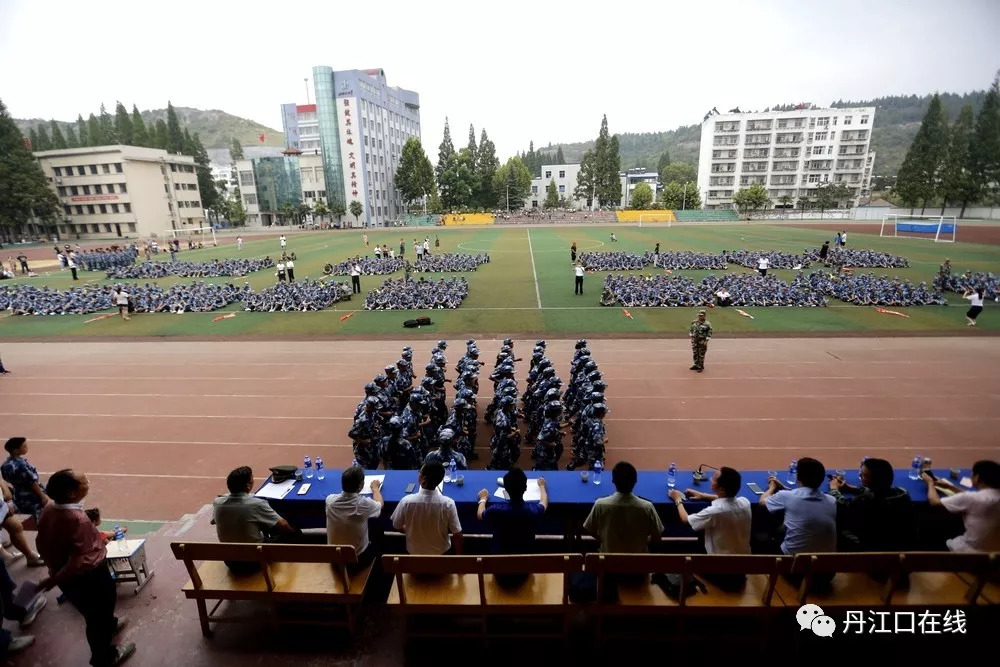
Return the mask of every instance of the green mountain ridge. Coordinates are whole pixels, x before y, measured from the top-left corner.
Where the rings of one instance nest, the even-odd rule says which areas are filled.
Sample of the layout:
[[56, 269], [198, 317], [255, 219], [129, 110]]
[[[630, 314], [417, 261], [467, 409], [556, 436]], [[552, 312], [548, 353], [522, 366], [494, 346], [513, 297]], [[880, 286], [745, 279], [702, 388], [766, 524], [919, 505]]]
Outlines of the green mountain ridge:
[[[284, 137], [283, 133], [252, 120], [233, 115], [221, 110], [204, 110], [186, 107], [174, 106], [179, 122], [192, 133], [198, 133], [206, 149], [228, 148], [234, 136], [244, 146], [284, 146]], [[23, 134], [27, 135], [30, 128], [45, 124], [48, 131], [49, 120], [36, 119], [15, 119], [16, 124]], [[166, 109], [161, 109], [141, 111], [141, 115], [147, 126], [161, 119], [166, 120]], [[65, 121], [57, 121], [63, 131], [70, 125], [76, 123]], [[261, 134], [265, 134], [265, 140], [262, 144], [259, 139]], [[84, 114], [85, 120], [88, 114]]]

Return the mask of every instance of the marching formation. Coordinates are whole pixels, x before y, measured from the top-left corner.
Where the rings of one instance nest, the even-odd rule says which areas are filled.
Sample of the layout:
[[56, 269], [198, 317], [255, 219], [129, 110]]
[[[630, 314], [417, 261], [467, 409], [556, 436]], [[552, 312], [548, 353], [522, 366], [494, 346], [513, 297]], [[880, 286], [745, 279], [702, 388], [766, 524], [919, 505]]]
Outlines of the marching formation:
[[368, 292], [364, 306], [364, 310], [448, 309], [457, 309], [468, 295], [468, 281], [463, 277], [434, 280], [428, 280], [422, 277], [416, 280], [408, 279], [390, 279], [385, 281], [377, 288]]
[[261, 270], [274, 267], [276, 263], [269, 257], [262, 258], [233, 258], [203, 262], [178, 261], [162, 262], [148, 262], [112, 268], [107, 270], [107, 279], [149, 279], [171, 277], [240, 277]]
[[99, 248], [92, 251], [77, 251], [74, 258], [84, 270], [93, 271], [107, 270], [132, 266], [135, 262], [138, 255], [138, 249], [134, 245], [127, 247], [123, 250], [106, 250]]
[[485, 253], [472, 254], [450, 253], [444, 253], [434, 255], [426, 254], [413, 265], [412, 270], [416, 272], [457, 272], [476, 271], [480, 265], [490, 263], [489, 255]]
[[[398, 362], [388, 366], [365, 386], [365, 395], [355, 411], [353, 424], [348, 432], [358, 464], [367, 469], [414, 469], [431, 460], [462, 470], [479, 457], [475, 450], [478, 416], [479, 369], [484, 366], [476, 340], [469, 339], [463, 357], [455, 364], [454, 397], [449, 411], [446, 397], [447, 341], [438, 341], [419, 381], [413, 371], [413, 348], [405, 347]], [[534, 470], [556, 470], [564, 451], [563, 439], [569, 426], [572, 433], [572, 454], [567, 470], [603, 463], [607, 441], [603, 421], [608, 411], [603, 392], [607, 387], [584, 339], [577, 342], [565, 394], [552, 362], [545, 356], [546, 341], [535, 341], [524, 391], [520, 396], [522, 411], [517, 410], [519, 394], [514, 365], [523, 360], [515, 356], [513, 339], [504, 340], [489, 378], [493, 385], [493, 398], [483, 412], [484, 422], [493, 427], [487, 470], [507, 470], [518, 464], [523, 442], [533, 446]], [[522, 436], [519, 420], [526, 422], [526, 436]]]
[[243, 297], [244, 310], [254, 312], [301, 312], [322, 310], [340, 301], [351, 300], [351, 289], [348, 284], [337, 282], [326, 283], [307, 279], [303, 281], [290, 283], [280, 282], [259, 292], [250, 292]]

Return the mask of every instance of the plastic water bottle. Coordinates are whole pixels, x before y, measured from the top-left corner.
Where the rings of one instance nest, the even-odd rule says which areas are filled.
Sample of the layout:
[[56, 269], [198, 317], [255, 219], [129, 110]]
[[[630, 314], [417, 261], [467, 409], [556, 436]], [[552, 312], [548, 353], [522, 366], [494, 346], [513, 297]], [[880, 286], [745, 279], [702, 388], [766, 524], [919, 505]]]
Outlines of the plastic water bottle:
[[309, 456], [305, 456], [304, 460], [303, 471], [303, 477], [311, 479], [313, 476], [313, 471], [311, 458]]
[[676, 476], [677, 470], [675, 462], [671, 462], [667, 472], [667, 484], [668, 488], [672, 489], [676, 487]]
[[316, 476], [318, 480], [325, 480], [325, 472], [324, 465], [323, 461], [321, 457], [316, 457]]
[[788, 485], [792, 486], [796, 485], [797, 481], [797, 461], [793, 460], [790, 464], [788, 471], [787, 482]]
[[118, 552], [123, 553], [127, 550], [125, 542], [125, 535], [123, 530], [120, 525], [114, 525], [114, 539], [117, 543], [118, 547]]
[[918, 455], [913, 460], [909, 474], [909, 479], [914, 480], [919, 480], [920, 478], [921, 468], [923, 457]]
[[602, 481], [602, 477], [603, 465], [599, 458], [594, 463], [592, 468], [593, 476], [593, 483], [596, 485], [600, 485]]
[[449, 461], [445, 482], [455, 482], [457, 478], [457, 464], [455, 458], [451, 458]]

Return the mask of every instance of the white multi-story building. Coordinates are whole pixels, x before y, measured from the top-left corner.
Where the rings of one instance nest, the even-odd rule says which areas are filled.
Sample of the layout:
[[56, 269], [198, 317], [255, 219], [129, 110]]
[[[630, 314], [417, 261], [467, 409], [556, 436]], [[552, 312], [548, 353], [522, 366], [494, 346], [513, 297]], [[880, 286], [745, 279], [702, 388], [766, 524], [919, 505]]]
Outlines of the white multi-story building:
[[34, 153], [63, 209], [63, 216], [59, 226], [60, 234], [85, 238], [105, 237], [128, 238], [160, 236], [172, 230], [182, 230], [205, 226], [205, 217], [200, 196], [194, 159], [188, 156], [170, 154], [166, 150], [122, 145], [49, 150]]
[[622, 190], [621, 204], [621, 208], [625, 209], [629, 208], [633, 192], [638, 185], [642, 183], [649, 185], [655, 198], [657, 194], [659, 181], [659, 176], [655, 170], [650, 170], [646, 168], [634, 168], [620, 174], [620, 178]]
[[286, 104], [281, 107], [288, 148], [297, 148], [305, 154], [317, 151], [321, 157], [327, 203], [339, 202], [347, 208], [355, 199], [365, 207], [356, 224], [352, 215], [347, 218], [352, 224], [383, 226], [402, 217], [406, 208], [395, 187], [395, 173], [403, 146], [408, 138], [420, 136], [419, 95], [415, 92], [387, 85], [384, 71], [379, 69], [335, 71], [325, 65], [312, 68], [316, 103], [304, 105]]
[[[565, 197], [571, 208], [579, 210], [585, 208], [587, 204], [587, 198], [580, 199], [574, 198], [574, 191], [577, 185], [577, 177], [580, 170], [580, 164], [548, 165], [543, 165], [541, 169], [541, 176], [534, 178], [531, 183], [531, 191], [524, 204], [525, 208], [542, 208], [546, 199], [548, 186], [554, 180], [560, 198]], [[505, 207], [505, 202], [501, 201], [498, 205]]]
[[741, 188], [756, 184], [766, 186], [773, 205], [779, 205], [786, 196], [793, 205], [814, 195], [818, 187], [830, 183], [843, 184], [852, 189], [853, 195], [846, 205], [855, 206], [862, 192], [869, 190], [875, 156], [870, 147], [875, 106], [832, 109], [802, 109], [753, 113], [735, 113], [711, 115], [703, 122], [699, 157], [698, 184], [705, 207], [709, 209], [731, 207], [733, 194]]

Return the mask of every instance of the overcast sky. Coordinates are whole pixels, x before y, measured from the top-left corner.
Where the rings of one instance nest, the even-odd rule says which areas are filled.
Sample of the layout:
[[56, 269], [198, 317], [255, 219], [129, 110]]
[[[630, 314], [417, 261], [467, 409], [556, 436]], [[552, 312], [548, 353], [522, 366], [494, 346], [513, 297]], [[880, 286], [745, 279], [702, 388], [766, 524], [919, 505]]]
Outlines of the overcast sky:
[[70, 120], [121, 99], [128, 108], [163, 108], [169, 98], [175, 105], [223, 110], [281, 130], [280, 103], [305, 101], [304, 79], [318, 63], [341, 69], [383, 67], [389, 84], [419, 92], [424, 146], [434, 162], [445, 116], [449, 116], [456, 145], [465, 145], [470, 121], [478, 134], [485, 125], [502, 158], [526, 147], [593, 139], [606, 112], [612, 132], [662, 131], [701, 121], [708, 108], [762, 109], [773, 104], [806, 101], [827, 105], [832, 100], [939, 91], [964, 92], [987, 87], [1000, 64], [1000, 0], [841, 0], [669, 2], [663, 0], [560, 2], [501, 0], [496, 2], [385, 0], [376, 3], [183, 0], [155, 3], [144, 0], [0, 0], [0, 95], [14, 116]]

